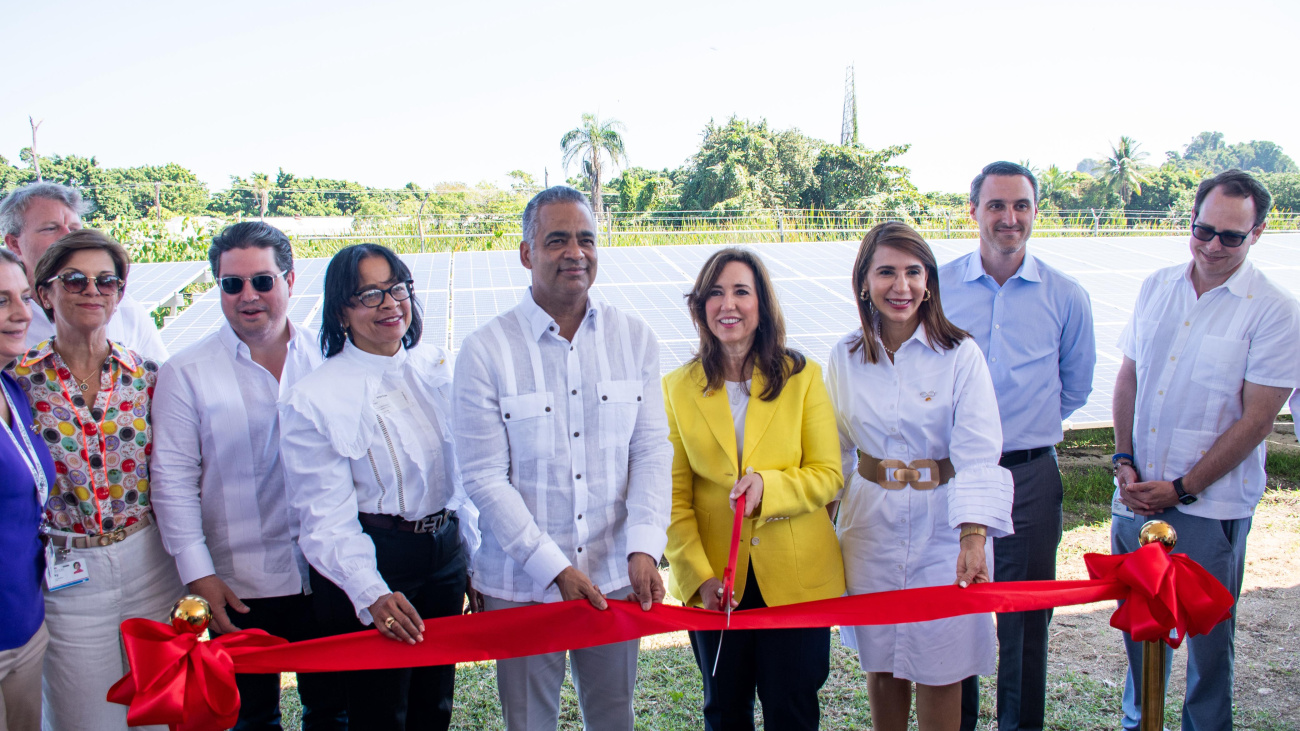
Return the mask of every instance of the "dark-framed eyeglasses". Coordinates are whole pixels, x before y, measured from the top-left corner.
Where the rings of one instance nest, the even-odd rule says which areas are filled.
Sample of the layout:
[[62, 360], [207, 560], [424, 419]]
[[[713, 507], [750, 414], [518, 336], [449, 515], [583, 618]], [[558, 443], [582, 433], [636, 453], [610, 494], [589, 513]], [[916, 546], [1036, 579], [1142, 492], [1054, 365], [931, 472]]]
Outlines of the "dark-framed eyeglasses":
[[113, 274], [102, 274], [92, 278], [79, 271], [70, 271], [51, 277], [44, 282], [50, 284], [56, 280], [60, 281], [64, 290], [69, 293], [76, 294], [83, 293], [89, 284], [93, 281], [97, 290], [101, 294], [116, 294], [121, 292], [125, 286], [125, 280]]
[[1192, 223], [1192, 235], [1198, 240], [1205, 242], [1210, 242], [1217, 236], [1224, 247], [1233, 248], [1239, 247], [1250, 236], [1250, 232], [1244, 234], [1235, 232], [1218, 231], [1211, 227], [1197, 223]]
[[255, 290], [263, 293], [271, 291], [277, 278], [287, 276], [288, 270], [275, 274], [261, 274], [248, 277], [226, 276], [220, 278], [218, 282], [223, 292], [230, 295], [236, 295], [242, 293], [246, 282], [250, 282]]
[[372, 308], [376, 308], [382, 305], [386, 295], [391, 296], [393, 300], [399, 302], [409, 299], [413, 293], [413, 279], [393, 285], [387, 289], [376, 288], [368, 289], [357, 292], [353, 295], [362, 305]]

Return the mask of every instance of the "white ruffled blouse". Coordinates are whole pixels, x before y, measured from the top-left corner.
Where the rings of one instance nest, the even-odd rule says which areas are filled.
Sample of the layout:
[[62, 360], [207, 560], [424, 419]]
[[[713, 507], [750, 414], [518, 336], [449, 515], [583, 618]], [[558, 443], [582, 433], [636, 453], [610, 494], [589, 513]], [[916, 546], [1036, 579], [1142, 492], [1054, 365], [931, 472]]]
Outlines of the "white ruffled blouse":
[[451, 357], [445, 349], [426, 344], [390, 357], [367, 353], [350, 344], [296, 384], [279, 402], [281, 443], [289, 497], [301, 520], [300, 549], [315, 569], [347, 593], [363, 624], [371, 621], [367, 607], [390, 590], [377, 569], [373, 542], [362, 531], [357, 512], [390, 515], [413, 521], [447, 508], [457, 510], [463, 544], [468, 558], [478, 546], [477, 511], [464, 495], [452, 437], [449, 401], [452, 372]]

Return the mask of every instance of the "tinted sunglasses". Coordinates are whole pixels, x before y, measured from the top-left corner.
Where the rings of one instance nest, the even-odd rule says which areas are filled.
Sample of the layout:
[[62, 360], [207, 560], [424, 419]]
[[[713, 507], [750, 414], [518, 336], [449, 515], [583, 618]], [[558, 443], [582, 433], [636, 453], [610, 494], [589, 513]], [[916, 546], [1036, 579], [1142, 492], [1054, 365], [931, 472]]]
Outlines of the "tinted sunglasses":
[[386, 295], [391, 296], [394, 301], [400, 302], [410, 298], [413, 291], [413, 281], [409, 280], [394, 285], [386, 289], [375, 288], [357, 292], [353, 296], [357, 298], [362, 305], [372, 308], [377, 308], [383, 303]]
[[108, 274], [103, 274], [93, 278], [88, 277], [83, 273], [76, 271], [71, 271], [51, 277], [44, 283], [49, 284], [56, 280], [60, 281], [64, 290], [69, 293], [76, 294], [84, 293], [91, 281], [95, 283], [97, 291], [102, 294], [116, 294], [122, 291], [125, 285], [125, 281], [116, 275]]
[[1213, 228], [1197, 223], [1193, 223], [1192, 228], [1192, 235], [1197, 239], [1204, 242], [1211, 242], [1217, 235], [1223, 247], [1234, 248], [1239, 247], [1250, 234], [1250, 233], [1243, 234], [1234, 232], [1218, 231]]
[[223, 292], [230, 295], [236, 295], [242, 293], [246, 282], [250, 282], [255, 291], [264, 293], [271, 291], [277, 278], [285, 276], [288, 272], [284, 271], [277, 274], [261, 274], [250, 277], [224, 276], [217, 280]]

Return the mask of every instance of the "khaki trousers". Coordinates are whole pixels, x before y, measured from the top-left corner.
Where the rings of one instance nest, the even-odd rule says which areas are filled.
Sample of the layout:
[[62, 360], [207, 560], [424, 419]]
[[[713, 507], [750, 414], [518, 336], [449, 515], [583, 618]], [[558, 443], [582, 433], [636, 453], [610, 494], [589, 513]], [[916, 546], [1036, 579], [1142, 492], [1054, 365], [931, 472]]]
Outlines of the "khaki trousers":
[[0, 731], [38, 731], [41, 723], [41, 682], [43, 661], [50, 634], [43, 622], [34, 635], [22, 646], [0, 652]]

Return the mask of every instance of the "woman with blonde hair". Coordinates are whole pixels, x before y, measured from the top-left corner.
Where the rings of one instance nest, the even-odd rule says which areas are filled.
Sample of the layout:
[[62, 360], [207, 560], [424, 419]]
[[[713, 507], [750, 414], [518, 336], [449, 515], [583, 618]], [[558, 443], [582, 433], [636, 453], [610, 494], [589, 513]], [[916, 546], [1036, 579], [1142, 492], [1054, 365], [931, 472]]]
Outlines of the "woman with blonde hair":
[[[1012, 479], [1009, 472], [999, 466], [1002, 438], [997, 402], [984, 358], [974, 340], [946, 319], [942, 311], [937, 265], [932, 251], [915, 229], [892, 221], [874, 227], [865, 235], [851, 276], [862, 326], [834, 345], [828, 363], [828, 386], [837, 417], [846, 487], [839, 509], [838, 528], [850, 595], [956, 583], [962, 587], [989, 581], [992, 558], [986, 554], [986, 537], [1011, 534]], [[960, 725], [961, 679], [992, 672], [996, 661], [993, 615], [985, 613], [912, 624], [841, 627], [844, 645], [858, 649], [868, 688], [873, 725], [878, 731], [906, 730], [914, 685], [920, 731], [955, 731]]]
[[[701, 341], [696, 357], [664, 378], [665, 402], [674, 452], [672, 509], [666, 554], [671, 565], [670, 592], [687, 605], [723, 611], [723, 574], [727, 566], [737, 498], [745, 495], [744, 519], [735, 574], [733, 608], [739, 611], [842, 596], [844, 589], [843, 567], [832, 524], [825, 508], [842, 485], [833, 414], [818, 365], [785, 345], [784, 320], [763, 261], [749, 250], [725, 247], [707, 260], [686, 300]], [[755, 693], [762, 704], [767, 729], [816, 729], [819, 722], [818, 691], [829, 674], [829, 628], [705, 631], [689, 633], [703, 679], [706, 729], [753, 729]]]

